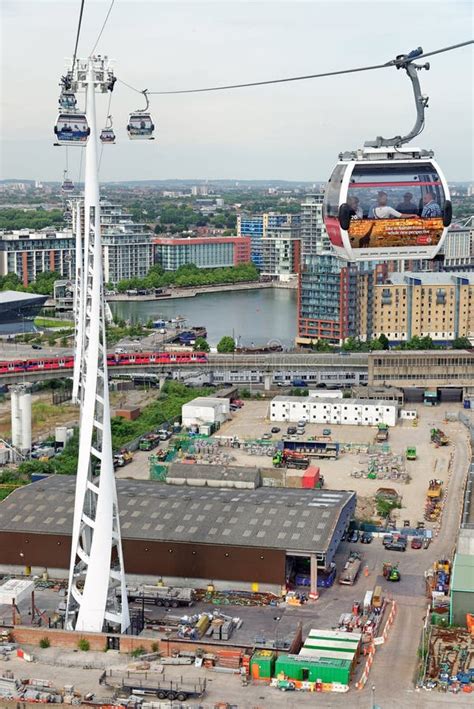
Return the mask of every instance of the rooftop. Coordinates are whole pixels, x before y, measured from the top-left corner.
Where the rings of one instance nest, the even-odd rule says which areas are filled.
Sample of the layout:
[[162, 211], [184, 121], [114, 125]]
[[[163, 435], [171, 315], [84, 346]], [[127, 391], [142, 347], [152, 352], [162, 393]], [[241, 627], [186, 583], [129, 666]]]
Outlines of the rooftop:
[[292, 396], [279, 395], [273, 398], [272, 402], [305, 402], [312, 404], [318, 404], [345, 405], [351, 404], [349, 405], [381, 406], [390, 407], [397, 406], [396, 402], [391, 400], [364, 399], [327, 397]]
[[455, 555], [451, 585], [451, 591], [461, 591], [474, 592], [474, 554], [458, 554]]
[[44, 302], [48, 299], [48, 296], [22, 292], [20, 291], [7, 290], [3, 291], [0, 291], [0, 304], [15, 304], [19, 302], [25, 304], [31, 304], [36, 303], [40, 304]]
[[249, 482], [259, 486], [260, 482], [260, 472], [259, 468], [253, 467], [242, 467], [221, 465], [173, 463], [168, 469], [168, 478], [182, 479], [195, 478], [193, 479], [232, 481]]
[[391, 273], [389, 279], [389, 283], [396, 285], [407, 285], [409, 278], [419, 282], [419, 285], [430, 286], [451, 286], [459, 279], [465, 279], [469, 285], [474, 285], [474, 274], [471, 272], [457, 272], [453, 273], [447, 272], [414, 272], [406, 271], [402, 273]]
[[[341, 512], [356, 496], [353, 491], [284, 489], [261, 487], [254, 490], [169, 486], [150, 481], [117, 480], [122, 538], [247, 547], [263, 547], [295, 552], [325, 552], [331, 540]], [[71, 534], [76, 479], [72, 476], [52, 476], [16, 490], [0, 503], [0, 531], [62, 535]]]
[[183, 405], [183, 407], [188, 406], [207, 406], [211, 407], [222, 406], [223, 404], [228, 402], [228, 400], [224, 398], [211, 397], [204, 396], [206, 397], [198, 397], [190, 401]]

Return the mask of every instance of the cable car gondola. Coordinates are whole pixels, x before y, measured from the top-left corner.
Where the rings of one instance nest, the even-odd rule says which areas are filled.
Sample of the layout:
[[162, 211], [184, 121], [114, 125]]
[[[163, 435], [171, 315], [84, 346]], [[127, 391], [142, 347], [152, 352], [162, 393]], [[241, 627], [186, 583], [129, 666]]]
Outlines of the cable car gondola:
[[101, 143], [106, 144], [115, 144], [115, 134], [112, 125], [112, 116], [108, 115], [105, 127], [101, 130], [100, 139]]
[[423, 53], [419, 48], [406, 56], [397, 57], [393, 65], [404, 68], [412, 81], [417, 109], [417, 120], [413, 129], [407, 136], [388, 139], [379, 137], [374, 141], [366, 143], [362, 150], [341, 154], [326, 187], [323, 211], [325, 225], [334, 249], [339, 256], [350, 261], [413, 259], [434, 258], [442, 247], [452, 216], [449, 187], [431, 151], [401, 147], [421, 132], [424, 126], [424, 112], [428, 99], [422, 96], [416, 70], [423, 68], [429, 69], [429, 64], [422, 66], [413, 64], [413, 59]]
[[84, 145], [87, 141], [90, 131], [85, 113], [78, 111], [60, 112], [55, 125], [54, 130], [57, 141], [56, 145]]
[[77, 101], [75, 95], [71, 90], [63, 89], [60, 94], [59, 101], [60, 108], [66, 111], [74, 111], [76, 107]]
[[63, 181], [61, 187], [61, 192], [64, 194], [69, 194], [75, 191], [75, 187], [73, 181], [68, 178], [67, 174], [67, 170], [64, 170], [63, 175]]
[[151, 114], [148, 112], [149, 104], [149, 100], [146, 91], [143, 91], [146, 101], [146, 105], [145, 109], [135, 111], [130, 114], [127, 129], [128, 135], [130, 139], [154, 140], [153, 133], [155, 128]]

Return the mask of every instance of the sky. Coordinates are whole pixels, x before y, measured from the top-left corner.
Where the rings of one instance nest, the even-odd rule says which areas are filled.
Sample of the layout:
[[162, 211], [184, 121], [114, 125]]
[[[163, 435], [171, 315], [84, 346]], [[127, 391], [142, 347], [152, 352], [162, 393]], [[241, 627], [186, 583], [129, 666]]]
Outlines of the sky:
[[[383, 63], [420, 45], [427, 51], [472, 39], [474, 4], [469, 0], [379, 0], [372, 2], [325, 0], [211, 1], [116, 0], [96, 51], [113, 59], [116, 77], [140, 89], [167, 90], [254, 81]], [[100, 180], [201, 179], [277, 179], [319, 181], [327, 179], [340, 151], [359, 148], [365, 140], [409, 132], [415, 117], [411, 85], [405, 72], [390, 68], [360, 74], [214, 93], [152, 97], [151, 109], [157, 129], [155, 141], [128, 141], [125, 128], [129, 111], [143, 107], [143, 97], [117, 82], [111, 105], [118, 144], [104, 147]], [[53, 147], [53, 127], [57, 114], [58, 82], [73, 51], [80, 0], [1, 0], [1, 111], [0, 178], [60, 180], [66, 161], [66, 149]], [[425, 131], [413, 144], [434, 150], [448, 181], [473, 179], [473, 60], [472, 46], [430, 58], [431, 70], [419, 72], [423, 90], [430, 98]], [[78, 55], [86, 56], [91, 52], [111, 0], [86, 0]], [[71, 179], [78, 180], [81, 148], [69, 148], [67, 157]], [[105, 121], [107, 97], [98, 98], [98, 115]]]

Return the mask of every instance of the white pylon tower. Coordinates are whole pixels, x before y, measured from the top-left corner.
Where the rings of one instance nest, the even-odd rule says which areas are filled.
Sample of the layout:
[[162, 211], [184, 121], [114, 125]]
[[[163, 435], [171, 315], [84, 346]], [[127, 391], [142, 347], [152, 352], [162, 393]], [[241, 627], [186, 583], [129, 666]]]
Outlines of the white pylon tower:
[[106, 57], [90, 57], [86, 60], [77, 60], [70, 73], [72, 91], [86, 89], [87, 119], [90, 131], [86, 147], [84, 207], [84, 269], [80, 281], [82, 288], [79, 299], [82, 304], [83, 335], [77, 338], [78, 356], [82, 357], [79, 398], [81, 406], [79, 450], [66, 616], [67, 627], [79, 631], [101, 632], [111, 626], [122, 632], [126, 631], [130, 623], [120, 531], [117, 497], [113, 465], [105, 324], [105, 308], [101, 241], [95, 98], [96, 89], [104, 94], [113, 87], [113, 76]]
[[74, 367], [73, 376], [72, 399], [73, 403], [80, 403], [80, 392], [82, 368], [84, 349], [84, 285], [83, 281], [84, 267], [83, 237], [82, 232], [82, 218], [81, 201], [77, 200], [73, 205], [73, 228], [75, 236], [75, 254], [76, 258], [75, 269], [75, 280], [73, 310], [75, 326]]

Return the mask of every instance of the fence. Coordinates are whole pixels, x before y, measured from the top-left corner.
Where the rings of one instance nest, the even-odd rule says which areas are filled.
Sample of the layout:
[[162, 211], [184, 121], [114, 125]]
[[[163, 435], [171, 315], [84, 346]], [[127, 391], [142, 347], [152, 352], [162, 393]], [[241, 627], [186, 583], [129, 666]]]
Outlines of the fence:
[[[471, 460], [464, 493], [461, 523], [461, 528], [474, 529], [474, 503], [473, 499], [474, 489], [474, 455], [471, 455]], [[474, 427], [470, 418], [466, 416], [463, 412], [460, 412], [458, 418], [466, 426], [470, 434], [471, 450], [474, 450]]]

